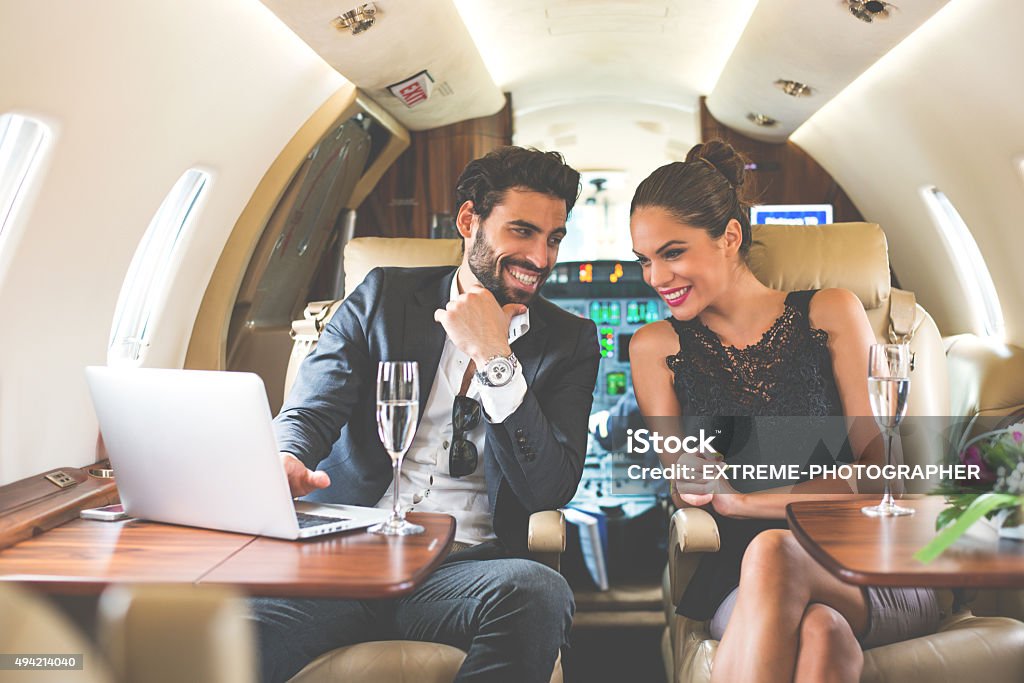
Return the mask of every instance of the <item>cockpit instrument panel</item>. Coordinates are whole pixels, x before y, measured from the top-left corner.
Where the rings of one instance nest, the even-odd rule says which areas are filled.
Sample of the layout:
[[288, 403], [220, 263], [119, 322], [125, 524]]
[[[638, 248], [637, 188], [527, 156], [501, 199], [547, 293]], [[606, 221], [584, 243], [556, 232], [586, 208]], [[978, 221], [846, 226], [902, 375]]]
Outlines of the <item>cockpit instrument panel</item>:
[[630, 393], [629, 341], [636, 330], [648, 323], [663, 319], [668, 315], [667, 307], [645, 282], [639, 264], [628, 261], [595, 261], [559, 263], [555, 268], [542, 289], [542, 294], [554, 303], [579, 316], [591, 319], [597, 327], [601, 358], [599, 374], [594, 393], [593, 412], [610, 409]]

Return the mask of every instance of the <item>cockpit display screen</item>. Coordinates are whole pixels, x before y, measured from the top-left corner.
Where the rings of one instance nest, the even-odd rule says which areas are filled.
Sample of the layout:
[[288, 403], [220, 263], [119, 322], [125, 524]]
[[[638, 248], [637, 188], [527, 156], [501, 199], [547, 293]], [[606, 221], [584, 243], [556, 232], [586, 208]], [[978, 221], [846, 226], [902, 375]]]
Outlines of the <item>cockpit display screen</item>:
[[626, 372], [609, 372], [606, 376], [606, 394], [609, 396], [619, 396], [626, 393]]

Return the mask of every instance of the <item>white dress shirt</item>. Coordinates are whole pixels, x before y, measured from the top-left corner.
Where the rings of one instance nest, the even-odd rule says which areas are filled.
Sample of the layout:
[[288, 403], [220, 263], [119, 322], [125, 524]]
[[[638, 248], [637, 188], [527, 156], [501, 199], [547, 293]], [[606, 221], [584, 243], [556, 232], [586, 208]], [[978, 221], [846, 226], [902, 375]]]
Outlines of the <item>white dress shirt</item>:
[[[494, 423], [501, 423], [521, 405], [527, 388], [521, 365], [517, 364], [511, 381], [502, 387], [490, 387], [483, 385], [474, 377], [467, 390], [467, 396], [478, 400], [484, 409], [480, 424], [464, 436], [477, 447], [478, 465], [472, 474], [454, 479], [450, 474], [448, 453], [453, 434], [452, 415], [454, 401], [461, 389], [466, 370], [472, 359], [446, 338], [433, 384], [411, 446], [404, 459], [401, 472], [400, 503], [404, 509], [423, 512], [439, 512], [453, 515], [456, 520], [455, 541], [462, 543], [475, 544], [495, 538], [492, 523], [483, 461], [485, 436], [484, 419]], [[510, 321], [509, 344], [529, 331], [529, 310]], [[392, 508], [392, 484], [375, 507], [386, 509]], [[457, 270], [452, 282], [450, 300], [459, 295]]]

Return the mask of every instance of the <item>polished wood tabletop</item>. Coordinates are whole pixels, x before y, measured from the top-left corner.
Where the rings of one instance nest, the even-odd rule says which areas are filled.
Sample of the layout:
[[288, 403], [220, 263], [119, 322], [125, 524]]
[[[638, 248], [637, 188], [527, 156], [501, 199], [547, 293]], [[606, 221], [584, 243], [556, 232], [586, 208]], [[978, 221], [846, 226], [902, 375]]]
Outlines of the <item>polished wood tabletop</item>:
[[424, 534], [400, 537], [372, 534], [362, 531], [331, 535], [312, 541], [285, 541], [258, 536], [240, 552], [234, 554], [201, 577], [199, 584], [229, 584], [243, 587], [251, 593], [266, 596], [361, 598], [397, 597], [412, 591], [442, 562], [454, 537], [455, 521], [450, 515], [430, 513], [409, 513], [409, 521], [425, 526]]
[[114, 583], [155, 583], [230, 584], [249, 594], [258, 596], [357, 598], [397, 597], [411, 591], [444, 560], [454, 535], [455, 521], [449, 514], [411, 513], [408, 519], [425, 527], [425, 534], [405, 537], [384, 537], [359, 530], [298, 541], [287, 541], [136, 520], [114, 522], [75, 520], [0, 551], [0, 580], [25, 582], [47, 592], [69, 594], [95, 594]]
[[787, 506], [787, 520], [794, 535], [805, 549], [830, 572], [847, 583], [862, 585], [950, 588], [967, 587], [1012, 588], [1024, 587], [1024, 543], [998, 538], [994, 529], [982, 522], [931, 563], [923, 564], [912, 556], [935, 537], [935, 519], [946, 504], [941, 496], [928, 496], [924, 498], [898, 501], [900, 505], [914, 508], [917, 513], [911, 516], [883, 518], [869, 517], [860, 512], [860, 508], [871, 503], [860, 500], [815, 501], [792, 503]]

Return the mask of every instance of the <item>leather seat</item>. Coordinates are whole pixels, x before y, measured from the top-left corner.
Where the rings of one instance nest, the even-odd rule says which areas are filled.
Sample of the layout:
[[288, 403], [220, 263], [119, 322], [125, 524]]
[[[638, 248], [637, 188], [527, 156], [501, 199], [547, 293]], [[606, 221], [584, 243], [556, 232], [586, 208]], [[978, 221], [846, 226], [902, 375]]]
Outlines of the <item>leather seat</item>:
[[[332, 681], [351, 683], [451, 683], [467, 653], [444, 644], [395, 640], [363, 643], [336, 649], [317, 658], [291, 679], [292, 683], [326, 683]], [[361, 283], [369, 271], [378, 266], [395, 266], [404, 267], [459, 264], [462, 256], [462, 239], [376, 238], [355, 238], [347, 244], [344, 251], [345, 291], [346, 295]], [[342, 302], [340, 301], [314, 302], [308, 305], [303, 319], [293, 322], [292, 336], [295, 342], [289, 363], [285, 387], [286, 396], [300, 363], [313, 349], [321, 331]], [[528, 546], [533, 558], [558, 570], [558, 557], [565, 547], [565, 521], [560, 511], [545, 511], [533, 514], [529, 521]], [[560, 658], [555, 664], [551, 682], [562, 683]]]
[[[863, 303], [878, 342], [889, 342], [893, 308], [905, 300], [897, 289], [891, 288], [885, 236], [878, 224], [852, 223], [820, 226], [754, 226], [750, 264], [756, 276], [767, 285], [782, 290], [795, 290], [843, 287], [852, 291]], [[1001, 617], [981, 618], [966, 612], [946, 617], [937, 634], [867, 650], [861, 682], [906, 681], [953, 682], [971, 678], [993, 683], [1019, 683], [1024, 675], [1024, 623]], [[707, 683], [718, 643], [710, 637], [707, 622], [691, 620], [675, 614], [675, 607], [702, 554], [719, 550], [718, 528], [710, 514], [697, 508], [683, 508], [675, 512], [670, 524], [669, 561], [664, 580], [665, 609], [669, 625], [662, 642], [668, 680], [677, 683]], [[913, 305], [911, 350], [915, 357], [907, 415], [942, 417], [950, 413], [949, 385], [943, 343], [933, 320], [920, 306]], [[915, 437], [903, 440], [903, 461], [913, 464], [933, 463], [942, 450], [938, 448], [941, 429], [920, 431]], [[950, 593], [941, 594], [948, 615], [952, 604]]]
[[[757, 277], [767, 286], [786, 291], [840, 287], [852, 291], [863, 304], [878, 343], [892, 343], [898, 335], [893, 328], [894, 309], [902, 305], [911, 309], [913, 316], [909, 324], [911, 353], [914, 359], [907, 417], [930, 417], [927, 421], [917, 421], [918, 430], [905, 430], [901, 440], [903, 462], [913, 465], [932, 463], [942, 451], [946, 416], [950, 415], [950, 396], [943, 341], [932, 318], [921, 306], [907, 300], [909, 294], [891, 287], [886, 239], [883, 230], [875, 223], [844, 223], [820, 226], [767, 225], [753, 227], [754, 244], [750, 253], [750, 266]], [[932, 485], [928, 481], [908, 484], [908, 492], [927, 493]]]
[[256, 636], [252, 622], [246, 618], [246, 601], [239, 591], [227, 586], [199, 586], [176, 584], [114, 585], [103, 592], [98, 609], [99, 639], [118, 681], [146, 681], [150, 683], [174, 683], [180, 681], [231, 683], [246, 683], [257, 679]]
[[[338, 649], [323, 655], [305, 667], [292, 681], [308, 683], [451, 683], [466, 656], [462, 650], [447, 645], [414, 641], [379, 641], [359, 644]], [[560, 656], [556, 662], [550, 683], [563, 683]]]
[[29, 672], [19, 672], [12, 670], [0, 671], [0, 681], [30, 680], [45, 683], [62, 683], [70, 679], [84, 683], [113, 683], [115, 679], [105, 659], [89, 641], [69, 620], [47, 601], [35, 595], [19, 582], [0, 582], [0, 651], [7, 654], [79, 654], [83, 659], [82, 670], [37, 670]]
[[[968, 436], [975, 436], [984, 431], [1024, 421], [1024, 348], [992, 338], [982, 338], [970, 333], [945, 338], [954, 415], [967, 418], [964, 426]], [[1010, 616], [1024, 621], [1024, 590], [978, 590], [970, 594], [972, 611], [977, 614]]]
[[100, 649], [48, 601], [35, 595], [21, 583], [0, 581], [0, 653], [77, 654], [84, 658], [81, 670], [40, 670], [29, 673], [0, 670], [0, 681], [25, 680], [59, 683], [70, 680], [92, 683], [143, 681], [150, 683], [175, 683], [182, 681], [229, 683], [247, 683], [256, 679], [254, 634], [251, 624], [245, 617], [245, 601], [236, 591], [225, 587], [149, 584], [113, 586], [104, 591], [98, 606]]
[[953, 415], [984, 418], [988, 421], [1012, 423], [1024, 420], [1024, 348], [1003, 342], [997, 339], [979, 337], [973, 334], [961, 334], [945, 339], [951, 393], [953, 401]]

